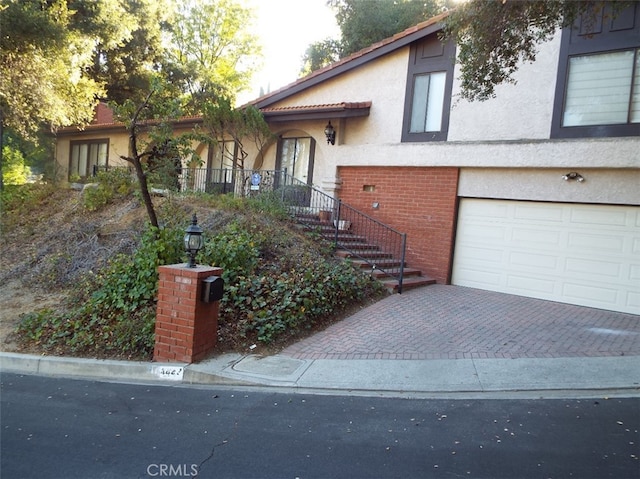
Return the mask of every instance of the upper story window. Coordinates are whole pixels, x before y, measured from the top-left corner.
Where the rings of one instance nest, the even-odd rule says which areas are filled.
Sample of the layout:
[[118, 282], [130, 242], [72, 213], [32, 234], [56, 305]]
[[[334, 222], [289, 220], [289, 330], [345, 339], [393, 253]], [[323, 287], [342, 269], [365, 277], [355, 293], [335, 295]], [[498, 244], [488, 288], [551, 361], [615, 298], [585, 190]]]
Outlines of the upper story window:
[[565, 104], [563, 112], [562, 127], [601, 125], [616, 125], [630, 123], [640, 123], [640, 49], [569, 57]]
[[99, 169], [103, 169], [107, 167], [108, 157], [108, 139], [95, 139], [86, 141], [72, 141], [71, 144], [69, 174], [69, 178], [77, 177], [81, 179], [93, 176]]
[[403, 142], [443, 141], [447, 138], [455, 53], [455, 46], [454, 42], [442, 43], [437, 37], [436, 33], [419, 42], [415, 43], [411, 47], [406, 90], [402, 138]]
[[622, 11], [613, 11], [609, 5], [599, 10], [595, 17], [591, 15], [580, 20], [574, 26], [563, 31], [551, 137], [560, 138], [635, 136], [640, 134], [640, 4], [635, 2]]

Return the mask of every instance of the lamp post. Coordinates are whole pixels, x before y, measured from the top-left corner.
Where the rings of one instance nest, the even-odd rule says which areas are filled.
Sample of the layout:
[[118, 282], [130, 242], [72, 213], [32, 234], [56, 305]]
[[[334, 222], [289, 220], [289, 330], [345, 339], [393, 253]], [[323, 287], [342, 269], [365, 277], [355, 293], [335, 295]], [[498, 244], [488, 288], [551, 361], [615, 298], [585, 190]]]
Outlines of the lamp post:
[[203, 231], [197, 224], [197, 217], [195, 213], [193, 213], [192, 222], [185, 231], [184, 242], [185, 250], [189, 257], [188, 268], [196, 268], [196, 261], [195, 259], [198, 252], [203, 246], [204, 241], [202, 235]]

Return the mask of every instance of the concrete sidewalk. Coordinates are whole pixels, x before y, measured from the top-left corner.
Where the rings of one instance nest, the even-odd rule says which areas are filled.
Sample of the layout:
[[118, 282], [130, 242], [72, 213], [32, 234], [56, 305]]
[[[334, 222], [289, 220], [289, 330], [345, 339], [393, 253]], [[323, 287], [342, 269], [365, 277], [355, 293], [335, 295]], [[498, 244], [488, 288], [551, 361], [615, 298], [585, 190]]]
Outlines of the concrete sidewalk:
[[435, 285], [390, 296], [273, 356], [226, 354], [195, 364], [170, 364], [35, 356], [0, 352], [0, 370], [10, 372], [140, 382], [167, 382], [218, 385], [250, 385], [344, 392], [404, 394], [409, 393], [430, 394], [524, 392], [537, 395], [555, 391], [589, 392], [598, 391], [621, 391], [627, 395], [640, 396], [640, 316], [601, 310], [453, 286]]

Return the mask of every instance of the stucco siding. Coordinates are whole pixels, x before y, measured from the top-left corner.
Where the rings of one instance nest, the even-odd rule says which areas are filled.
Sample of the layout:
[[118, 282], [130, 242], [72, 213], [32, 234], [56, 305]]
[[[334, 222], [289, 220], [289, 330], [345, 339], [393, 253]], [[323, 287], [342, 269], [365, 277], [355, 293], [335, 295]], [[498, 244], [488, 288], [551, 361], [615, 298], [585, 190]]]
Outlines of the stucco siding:
[[611, 168], [640, 168], [640, 137], [597, 139], [502, 142], [498, 141], [476, 142], [441, 142], [427, 143], [360, 145], [355, 146], [345, 145], [335, 150], [334, 158], [338, 165], [364, 166], [370, 164], [396, 166], [449, 166], [472, 167], [523, 167], [552, 168], [556, 167]]
[[456, 64], [452, 97], [452, 105], [448, 137], [449, 141], [517, 140], [526, 139], [548, 139], [550, 135], [561, 36], [558, 34], [550, 41], [539, 46], [536, 61], [532, 63], [522, 63], [514, 76], [516, 84], [502, 84], [495, 87], [496, 97], [485, 101], [470, 102], [461, 98], [460, 65]]
[[463, 168], [460, 173], [458, 195], [464, 197], [528, 200], [573, 203], [640, 205], [640, 169], [621, 170], [591, 169], [579, 168], [575, 170], [586, 180], [582, 182], [563, 180], [562, 176], [571, 171], [567, 169], [535, 169]]
[[363, 118], [347, 118], [341, 125], [336, 121], [332, 122], [337, 129], [337, 145], [350, 145], [399, 143], [401, 135], [409, 46], [385, 56], [372, 63], [366, 64], [314, 87], [292, 96], [273, 106], [295, 106], [328, 104], [344, 102], [357, 102], [372, 101], [369, 117]]

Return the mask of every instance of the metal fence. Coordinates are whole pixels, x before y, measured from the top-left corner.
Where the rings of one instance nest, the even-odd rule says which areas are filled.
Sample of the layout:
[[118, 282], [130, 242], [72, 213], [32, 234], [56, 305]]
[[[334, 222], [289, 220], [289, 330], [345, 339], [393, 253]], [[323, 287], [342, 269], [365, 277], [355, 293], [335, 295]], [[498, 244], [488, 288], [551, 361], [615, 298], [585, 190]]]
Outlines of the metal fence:
[[179, 176], [180, 190], [185, 192], [190, 191], [214, 194], [232, 194], [236, 196], [245, 197], [261, 193], [274, 191], [282, 181], [284, 171], [276, 170], [219, 169], [201, 168], [183, 168]]

